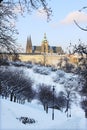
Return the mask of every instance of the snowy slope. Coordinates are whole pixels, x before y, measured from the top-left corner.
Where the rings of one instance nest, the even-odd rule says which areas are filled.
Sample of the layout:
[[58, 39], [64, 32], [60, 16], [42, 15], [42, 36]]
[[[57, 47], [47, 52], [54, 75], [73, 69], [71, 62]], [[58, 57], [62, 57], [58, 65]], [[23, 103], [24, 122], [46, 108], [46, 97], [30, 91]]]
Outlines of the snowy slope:
[[[3, 67], [1, 68], [4, 72], [6, 68], [7, 69], [13, 72], [17, 70], [19, 71], [23, 71], [26, 77], [32, 78], [31, 79], [33, 82], [33, 86], [36, 90], [38, 85], [43, 83], [51, 86], [55, 86], [56, 91], [58, 91], [58, 92], [64, 89], [64, 84], [66, 81], [67, 83], [67, 79], [70, 77], [73, 77], [71, 78], [75, 77], [72, 73], [68, 73], [68, 74], [64, 72], [59, 70], [55, 72], [50, 70], [49, 69], [49, 68], [47, 68], [48, 70], [49, 72], [50, 71], [50, 74], [46, 75], [41, 74], [39, 73], [35, 73], [34, 70], [35, 66], [31, 68], [22, 67], [8, 66], [7, 68]], [[64, 75], [63, 77], [59, 77], [57, 76], [61, 73], [65, 74]], [[58, 79], [58, 77], [60, 81], [56, 82], [53, 81], [56, 79]], [[63, 84], [60, 82], [64, 82]], [[41, 70], [41, 67], [40, 68]]]
[[[76, 130], [87, 130], [87, 119], [84, 118], [84, 112], [79, 106], [73, 105], [71, 108], [72, 117], [71, 118], [67, 118], [65, 113], [57, 110], [55, 110], [55, 118], [53, 122], [52, 118], [52, 109], [49, 109], [49, 113], [47, 115], [46, 113], [43, 109], [43, 106], [39, 104], [36, 103], [38, 102], [27, 103], [27, 102], [23, 105], [12, 102], [8, 101], [10, 100], [1, 99], [0, 97], [0, 130], [38, 130]], [[74, 79], [72, 83], [74, 84], [74, 87], [77, 83], [77, 76], [72, 74], [73, 73], [68, 74], [62, 71], [52, 72], [54, 71], [47, 70], [51, 73], [47, 75], [43, 75], [39, 73], [36, 73], [32, 70], [35, 68], [18, 67], [10, 66], [6, 67], [6, 68], [2, 66], [1, 70], [5, 71], [5, 69], [10, 69], [13, 73], [15, 69], [22, 70], [23, 70], [24, 73], [26, 77], [30, 77], [32, 79], [34, 88], [37, 89], [39, 82], [40, 84], [42, 83], [53, 86], [53, 85], [56, 86], [55, 89], [58, 92], [62, 90], [64, 90], [64, 84], [66, 84], [67, 83], [69, 78]], [[36, 123], [32, 124], [23, 124], [16, 118], [20, 118], [21, 116], [28, 117], [32, 118], [36, 120]]]
[[[53, 111], [55, 112], [55, 119], [53, 120], [51, 119], [52, 114], [52, 110], [50, 108], [48, 114], [44, 111], [42, 106], [38, 104], [34, 103], [25, 103], [25, 105], [18, 104], [4, 99], [0, 99], [0, 130], [87, 130], [87, 119], [84, 118], [84, 112], [77, 106], [73, 106], [72, 112], [72, 116], [71, 118], [67, 118], [65, 114], [57, 110]], [[17, 118], [21, 117], [22, 116], [26, 116], [32, 118], [36, 120], [36, 123], [34, 124], [22, 124]]]

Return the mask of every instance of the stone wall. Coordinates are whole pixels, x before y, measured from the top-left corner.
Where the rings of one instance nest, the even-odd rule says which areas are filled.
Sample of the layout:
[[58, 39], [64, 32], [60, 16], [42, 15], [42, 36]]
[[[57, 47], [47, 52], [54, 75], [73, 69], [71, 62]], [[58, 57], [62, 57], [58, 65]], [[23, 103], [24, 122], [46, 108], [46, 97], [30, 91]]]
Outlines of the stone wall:
[[49, 53], [45, 53], [47, 54], [41, 53], [43, 54], [39, 53], [41, 54], [37, 53], [39, 54], [34, 54], [30, 53], [32, 54], [22, 53], [20, 54], [15, 54], [17, 55], [11, 54], [0, 54], [0, 57], [6, 58], [10, 60], [15, 60], [13, 61], [20, 59], [18, 60], [26, 62], [31, 61], [33, 63], [38, 63], [46, 65], [58, 66], [57, 65], [61, 60], [62, 58], [62, 62], [64, 62], [64, 58], [66, 57], [70, 60], [68, 61], [74, 64], [77, 64], [78, 62], [78, 57], [71, 55], [73, 56], [63, 55], [59, 55], [56, 53], [51, 53], [53, 54]]
[[56, 66], [58, 62], [59, 59], [60, 61], [61, 57], [66, 57], [64, 55], [50, 54], [44, 54], [46, 55], [42, 54], [37, 54], [33, 55], [35, 54], [31, 55], [25, 55], [27, 54], [23, 55], [25, 54], [20, 54], [19, 57], [20, 60], [23, 61], [31, 61], [33, 63], [41, 63], [47, 65], [55, 65]]

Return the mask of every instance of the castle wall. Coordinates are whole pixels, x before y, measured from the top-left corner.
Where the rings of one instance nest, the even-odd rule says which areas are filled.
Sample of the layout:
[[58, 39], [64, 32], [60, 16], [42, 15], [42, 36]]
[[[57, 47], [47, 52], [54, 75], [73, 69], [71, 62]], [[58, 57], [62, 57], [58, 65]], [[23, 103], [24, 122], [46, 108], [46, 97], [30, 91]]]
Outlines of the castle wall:
[[26, 62], [31, 61], [33, 63], [40, 63], [46, 65], [48, 65], [57, 66], [57, 65], [61, 60], [61, 58], [63, 62], [64, 60], [64, 59], [66, 56], [69, 60], [69, 62], [76, 64], [78, 63], [78, 59], [79, 57], [72, 55], [71, 56], [65, 55], [59, 55], [56, 53], [57, 54], [53, 53], [52, 54], [50, 53], [45, 53], [47, 54], [41, 53], [43, 54], [39, 53], [41, 54], [37, 53], [39, 54], [34, 54], [30, 53], [30, 54], [25, 53], [24, 55], [24, 53], [16, 54], [17, 55], [12, 54], [8, 53], [10, 54], [0, 54], [0, 58], [4, 57], [3, 58], [5, 59], [6, 58], [10, 60], [15, 60], [13, 59], [20, 60]]
[[35, 54], [29, 55], [30, 54], [26, 55], [27, 54], [23, 55], [25, 54], [20, 54], [19, 57], [20, 60], [23, 61], [32, 61], [32, 63], [37, 63], [42, 61], [43, 57], [43, 56], [38, 54], [34, 55]]
[[64, 57], [64, 55], [60, 55], [54, 54], [55, 55], [51, 54], [53, 55], [49, 54], [45, 54], [47, 55], [42, 54], [38, 54], [28, 55], [30, 54], [26, 55], [27, 54], [23, 55], [25, 54], [20, 54], [19, 57], [20, 60], [23, 61], [31, 61], [33, 63], [41, 63], [45, 65], [55, 65], [56, 66], [58, 62], [59, 59], [60, 61], [61, 57]]

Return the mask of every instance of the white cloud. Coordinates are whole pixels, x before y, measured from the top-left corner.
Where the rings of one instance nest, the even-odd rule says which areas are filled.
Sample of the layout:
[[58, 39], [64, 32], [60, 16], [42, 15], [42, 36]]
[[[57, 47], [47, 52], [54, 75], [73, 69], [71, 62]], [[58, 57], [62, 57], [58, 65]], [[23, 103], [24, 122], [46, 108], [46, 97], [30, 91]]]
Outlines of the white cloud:
[[78, 22], [82, 22], [80, 23], [87, 22], [87, 14], [83, 12], [75, 11], [70, 13], [61, 21], [59, 22], [62, 24], [69, 24], [73, 23], [73, 20], [76, 20]]

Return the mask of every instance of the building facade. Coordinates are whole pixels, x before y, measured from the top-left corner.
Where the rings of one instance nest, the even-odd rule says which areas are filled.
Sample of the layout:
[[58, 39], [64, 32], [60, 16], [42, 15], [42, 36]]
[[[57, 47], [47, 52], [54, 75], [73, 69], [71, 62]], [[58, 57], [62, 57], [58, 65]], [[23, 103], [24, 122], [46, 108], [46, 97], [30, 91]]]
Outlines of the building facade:
[[24, 52], [22, 53], [17, 53], [16, 55], [8, 53], [7, 55], [6, 53], [4, 54], [1, 53], [0, 55], [2, 59], [2, 57], [4, 58], [6, 57], [7, 59], [12, 60], [18, 60], [26, 62], [30, 61], [30, 62], [34, 63], [38, 63], [42, 64], [47, 65], [57, 66], [58, 64], [61, 60], [61, 58], [63, 62], [66, 57], [70, 60], [68, 61], [75, 64], [78, 64], [78, 56], [72, 55], [70, 55], [64, 54], [64, 52], [62, 48], [63, 47], [58, 46], [60, 47], [54, 46], [50, 46], [50, 45], [47, 39], [46, 34], [47, 33], [45, 33], [42, 41], [40, 46], [33, 46], [32, 43], [31, 37], [28, 37], [27, 39], [26, 50], [25, 54]]
[[38, 53], [43, 54], [44, 53], [48, 54], [46, 53], [52, 53], [50, 54], [55, 53], [60, 54], [64, 54], [64, 52], [62, 48], [63, 47], [51, 46], [50, 46], [46, 36], [46, 32], [44, 35], [44, 37], [41, 43], [41, 46], [32, 46], [32, 44], [31, 37], [28, 37], [27, 39], [26, 52], [27, 53], [34, 53], [32, 54]]

